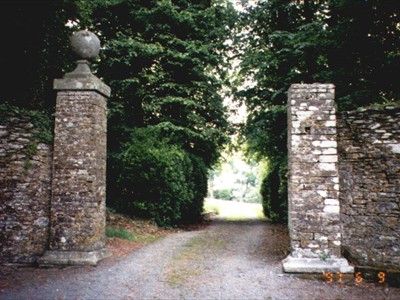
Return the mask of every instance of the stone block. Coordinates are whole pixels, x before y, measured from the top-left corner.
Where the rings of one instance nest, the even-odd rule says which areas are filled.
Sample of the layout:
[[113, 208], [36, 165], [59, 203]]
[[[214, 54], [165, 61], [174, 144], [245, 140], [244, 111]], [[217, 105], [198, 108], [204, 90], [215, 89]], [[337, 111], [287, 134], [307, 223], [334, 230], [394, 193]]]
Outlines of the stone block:
[[334, 154], [330, 155], [322, 155], [318, 156], [318, 158], [319, 162], [324, 163], [337, 163], [338, 161], [338, 156]]
[[107, 248], [103, 248], [93, 251], [86, 252], [84, 251], [48, 251], [40, 258], [39, 258], [38, 262], [40, 266], [49, 266], [72, 265], [95, 265], [101, 260], [111, 255], [111, 252]]
[[346, 259], [342, 258], [328, 258], [324, 260], [319, 258], [295, 258], [289, 255], [286, 259], [282, 261], [283, 268], [284, 272], [291, 273], [319, 273], [321, 274], [325, 272], [342, 273], [354, 273], [354, 267], [349, 265]]
[[325, 199], [324, 202], [325, 205], [330, 206], [339, 206], [340, 203], [338, 199]]

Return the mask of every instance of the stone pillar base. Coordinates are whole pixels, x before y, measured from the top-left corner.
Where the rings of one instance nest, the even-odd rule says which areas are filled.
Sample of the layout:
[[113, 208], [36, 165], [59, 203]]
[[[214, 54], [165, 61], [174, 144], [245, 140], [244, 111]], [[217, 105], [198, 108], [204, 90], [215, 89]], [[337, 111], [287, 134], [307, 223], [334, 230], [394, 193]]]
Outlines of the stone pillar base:
[[39, 266], [45, 266], [78, 265], [95, 265], [101, 260], [111, 255], [111, 252], [107, 248], [103, 248], [98, 250], [89, 252], [79, 251], [46, 251], [44, 255], [38, 260]]
[[282, 261], [283, 268], [284, 272], [289, 273], [318, 273], [329, 272], [338, 273], [336, 272], [345, 273], [354, 273], [354, 267], [349, 265], [347, 260], [344, 258], [328, 258], [325, 260], [318, 258], [296, 258], [290, 255]]

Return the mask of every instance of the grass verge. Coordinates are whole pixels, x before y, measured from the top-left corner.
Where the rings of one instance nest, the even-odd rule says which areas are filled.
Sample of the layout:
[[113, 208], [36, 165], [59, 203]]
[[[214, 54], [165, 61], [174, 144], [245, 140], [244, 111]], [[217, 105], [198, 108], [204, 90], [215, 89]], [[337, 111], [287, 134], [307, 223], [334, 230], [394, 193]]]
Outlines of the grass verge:
[[169, 230], [156, 226], [152, 221], [133, 218], [116, 213], [109, 209], [106, 210], [106, 226], [107, 246], [112, 252], [114, 256], [118, 257], [125, 256], [137, 249], [145, 245], [153, 242], [171, 233], [176, 232], [173, 230]]
[[135, 240], [135, 235], [131, 232], [124, 229], [110, 227], [106, 227], [106, 237], [111, 238], [119, 238], [131, 241]]

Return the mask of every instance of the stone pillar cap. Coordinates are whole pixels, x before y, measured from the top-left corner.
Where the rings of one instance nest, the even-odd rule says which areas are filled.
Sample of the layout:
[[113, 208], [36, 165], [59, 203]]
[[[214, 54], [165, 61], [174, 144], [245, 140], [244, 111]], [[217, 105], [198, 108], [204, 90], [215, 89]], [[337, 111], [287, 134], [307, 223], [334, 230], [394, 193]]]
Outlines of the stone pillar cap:
[[91, 72], [89, 60], [93, 60], [98, 56], [100, 49], [100, 39], [93, 33], [86, 30], [81, 30], [73, 34], [70, 39], [70, 44], [73, 52], [78, 58], [76, 67], [74, 71], [65, 74], [63, 79], [54, 79], [54, 90], [91, 90], [96, 91], [109, 98], [111, 92], [110, 87], [105, 84]]
[[72, 35], [70, 39], [70, 43], [72, 50], [76, 56], [80, 59], [87, 60], [92, 60], [96, 58], [99, 54], [100, 48], [100, 41], [98, 37], [93, 33], [89, 31], [85, 30], [80, 31], [76, 32]]
[[103, 82], [98, 78], [91, 73], [91, 76], [78, 78], [68, 77], [67, 73], [64, 79], [54, 79], [54, 90], [74, 91], [81, 90], [91, 91], [96, 91], [105, 96], [109, 97], [111, 93], [110, 87]]

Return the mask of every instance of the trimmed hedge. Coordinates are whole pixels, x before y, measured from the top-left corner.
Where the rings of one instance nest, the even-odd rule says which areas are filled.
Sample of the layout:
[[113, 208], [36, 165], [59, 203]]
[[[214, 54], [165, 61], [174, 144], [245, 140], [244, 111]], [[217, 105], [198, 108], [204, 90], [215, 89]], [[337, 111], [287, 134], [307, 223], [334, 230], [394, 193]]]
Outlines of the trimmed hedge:
[[125, 145], [121, 153], [113, 157], [113, 162], [117, 164], [120, 168], [114, 168], [114, 174], [117, 178], [115, 187], [110, 189], [112, 200], [107, 204], [127, 214], [153, 219], [159, 226], [169, 227], [179, 224], [196, 222], [200, 217], [203, 207], [203, 200], [207, 192], [207, 168], [201, 159], [187, 152], [178, 146], [169, 143], [167, 138], [161, 138], [158, 129], [153, 127], [135, 129], [129, 143]]
[[262, 196], [262, 202], [264, 215], [273, 221], [277, 222], [286, 223], [288, 218], [288, 205], [287, 201], [288, 197], [287, 192], [287, 179], [286, 175], [287, 171], [287, 157], [282, 162], [271, 164], [267, 167], [266, 173], [262, 181], [261, 188], [260, 192]]

